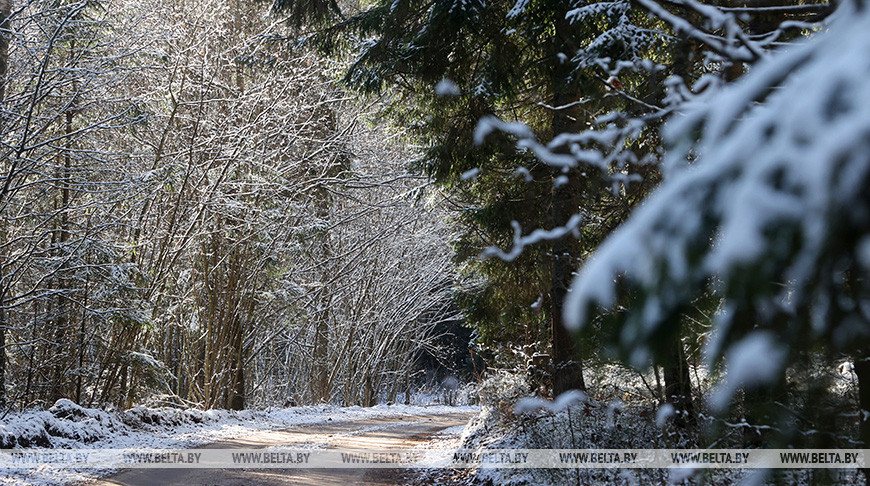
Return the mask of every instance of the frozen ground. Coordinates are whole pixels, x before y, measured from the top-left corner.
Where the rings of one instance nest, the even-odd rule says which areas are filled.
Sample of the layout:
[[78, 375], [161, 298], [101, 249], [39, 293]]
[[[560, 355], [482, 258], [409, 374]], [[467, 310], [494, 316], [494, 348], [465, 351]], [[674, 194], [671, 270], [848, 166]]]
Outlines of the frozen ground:
[[[30, 411], [11, 414], [0, 420], [0, 445], [4, 448], [104, 449], [115, 448], [185, 448], [252, 435], [260, 431], [285, 429], [292, 426], [369, 420], [381, 418], [463, 412], [467, 413], [476, 412], [476, 407], [384, 405], [369, 408], [355, 407], [338, 407], [329, 405], [247, 411], [212, 410], [208, 411], [137, 407], [126, 411], [109, 411], [82, 408], [68, 400], [60, 400], [47, 411]], [[0, 485], [22, 484], [45, 485], [68, 484], [113, 472], [109, 470], [72, 470], [46, 466], [38, 468], [0, 470]]]

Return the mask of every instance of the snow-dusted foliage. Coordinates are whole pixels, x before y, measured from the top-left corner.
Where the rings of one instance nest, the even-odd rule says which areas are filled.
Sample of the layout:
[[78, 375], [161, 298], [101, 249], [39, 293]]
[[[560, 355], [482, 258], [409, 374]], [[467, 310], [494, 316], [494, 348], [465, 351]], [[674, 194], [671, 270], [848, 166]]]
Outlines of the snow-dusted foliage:
[[[460, 448], [477, 450], [500, 449], [568, 449], [668, 447], [660, 426], [656, 425], [647, 405], [625, 405], [618, 400], [589, 399], [580, 391], [570, 391], [551, 402], [532, 398], [517, 399], [514, 407], [507, 409], [485, 405], [480, 414], [471, 421], [462, 434]], [[599, 469], [507, 469], [481, 468], [469, 471], [475, 484], [523, 485], [600, 484], [660, 484], [667, 480], [667, 472], [653, 469], [641, 470]], [[510, 375], [502, 375], [500, 381], [510, 381]]]
[[514, 413], [518, 415], [528, 415], [543, 411], [547, 411], [553, 413], [558, 413], [575, 404], [584, 402], [588, 400], [587, 394], [579, 390], [571, 390], [560, 395], [553, 401], [543, 399], [535, 397], [528, 397], [520, 399], [516, 404], [514, 408]]
[[478, 389], [478, 394], [482, 405], [495, 408], [506, 412], [512, 410], [516, 402], [530, 393], [530, 387], [526, 380], [520, 375], [509, 373], [498, 373], [488, 378], [481, 383]]
[[632, 18], [633, 9], [630, 1], [622, 0], [592, 3], [578, 2], [577, 7], [568, 12], [566, 17], [569, 22], [574, 23], [588, 22], [592, 18], [611, 18], [612, 26], [590, 40], [586, 46], [579, 50], [572, 62], [580, 68], [585, 68], [591, 65], [602, 65], [606, 68], [612, 62], [611, 58], [602, 59], [601, 53], [606, 51], [614, 46], [620, 46], [624, 51], [622, 58], [617, 64], [632, 67], [643, 60], [646, 53], [656, 45], [664, 36], [661, 30], [638, 25]]
[[[576, 278], [565, 309], [566, 321], [575, 330], [589, 323], [596, 305], [611, 308], [622, 304], [629, 293], [635, 298], [626, 311], [620, 343], [633, 350], [639, 364], [646, 361], [645, 342], [668, 325], [679, 308], [710, 289], [726, 300], [708, 347], [713, 359], [722, 355], [726, 346], [757, 327], [770, 328], [771, 337], [738, 342], [728, 354], [728, 369], [753, 368], [756, 381], [771, 381], [783, 366], [787, 341], [823, 339], [844, 350], [866, 338], [868, 318], [866, 277], [870, 271], [870, 201], [867, 190], [870, 177], [870, 67], [866, 54], [870, 49], [870, 9], [847, 2], [834, 17], [828, 31], [787, 48], [754, 67], [742, 80], [720, 91], [710, 90], [682, 116], [670, 122], [663, 135], [670, 146], [667, 165], [671, 169], [661, 187], [602, 245]], [[742, 383], [735, 381], [722, 390], [733, 390]], [[751, 347], [753, 354], [732, 351]], [[745, 373], [733, 373], [735, 379], [743, 379]]]
[[[658, 402], [648, 383], [638, 371], [615, 365], [608, 365], [601, 368], [588, 370], [593, 392], [589, 397], [578, 391], [566, 392], [552, 401], [535, 398], [517, 398], [523, 391], [523, 376], [502, 373], [487, 380], [483, 388], [481, 412], [464, 428], [457, 448], [478, 451], [513, 449], [572, 449], [697, 448], [704, 439], [674, 424], [677, 413], [672, 404]], [[780, 470], [774, 480], [770, 470], [719, 469], [715, 470], [671, 469], [526, 469], [483, 467], [464, 471], [457, 475], [465, 481], [457, 482], [456, 472], [427, 471], [427, 477], [441, 484], [553, 485], [578, 484], [635, 485], [655, 484], [722, 485], [745, 484], [811, 484], [818, 479], [819, 470]], [[726, 425], [732, 430], [744, 430], [746, 434], [736, 433], [720, 439], [718, 447], [743, 448], [745, 436], [759, 433], [748, 423], [727, 423], [716, 417], [703, 414], [698, 417], [707, 426]], [[813, 373], [847, 373], [839, 381], [837, 394], [850, 393], [842, 386], [848, 384], [849, 362], [842, 363], [838, 371], [821, 362], [813, 362]], [[828, 478], [832, 484], [857, 484], [862, 474], [855, 469], [834, 471]], [[746, 346], [763, 347], [763, 338]], [[756, 352], [763, 357], [763, 351], [756, 348]]]

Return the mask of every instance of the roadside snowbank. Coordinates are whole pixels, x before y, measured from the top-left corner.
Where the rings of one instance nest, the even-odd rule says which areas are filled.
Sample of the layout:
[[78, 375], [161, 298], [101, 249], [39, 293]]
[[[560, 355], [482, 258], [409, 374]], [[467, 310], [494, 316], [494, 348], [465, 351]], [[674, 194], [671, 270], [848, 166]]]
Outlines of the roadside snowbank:
[[[621, 450], [644, 449], [703, 449], [714, 427], [726, 426], [732, 431], [714, 444], [720, 448], [746, 448], [745, 438], [753, 432], [740, 423], [728, 424], [703, 413], [694, 426], [684, 429], [674, 425], [675, 412], [673, 405], [657, 403], [641, 375], [618, 366], [599, 368], [609, 378], [608, 386], [602, 386], [602, 373], [588, 372], [588, 382], [597, 393], [592, 396], [571, 391], [551, 401], [530, 397], [530, 387], [524, 375], [505, 373], [493, 376], [480, 385], [481, 412], [461, 430], [461, 436], [449, 444], [451, 448], [480, 452], [499, 450], [546, 449]], [[863, 481], [861, 473], [854, 469], [788, 469], [774, 470], [614, 468], [606, 469], [538, 469], [481, 467], [459, 471], [434, 468], [425, 470], [423, 476], [426, 480], [443, 486], [524, 485], [557, 486], [567, 484], [630, 486], [651, 484], [670, 485], [714, 485], [753, 484], [762, 485], [791, 484], [799, 486], [823, 483], [848, 485]], [[854, 387], [849, 361], [833, 368], [819, 361], [815, 373], [837, 373], [840, 381], [834, 381], [833, 390], [845, 394]], [[692, 374], [708, 390], [713, 380], [704, 373]], [[449, 457], [444, 455], [446, 465]]]

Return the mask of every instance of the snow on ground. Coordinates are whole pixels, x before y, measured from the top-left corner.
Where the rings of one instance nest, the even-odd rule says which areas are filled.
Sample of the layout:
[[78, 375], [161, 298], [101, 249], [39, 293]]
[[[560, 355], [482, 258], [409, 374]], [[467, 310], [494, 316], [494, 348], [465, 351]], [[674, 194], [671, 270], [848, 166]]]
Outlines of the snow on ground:
[[[454, 449], [483, 451], [513, 449], [668, 449], [692, 447], [676, 434], [670, 424], [663, 426], [656, 423], [661, 422], [647, 405], [590, 399], [585, 402], [569, 405], [558, 411], [542, 410], [525, 414], [521, 417], [508, 415], [504, 410], [488, 405], [464, 429], [460, 438], [448, 444]], [[704, 485], [711, 486], [788, 484], [798, 486], [815, 484], [852, 485], [863, 481], [861, 473], [853, 469], [778, 470], [774, 470], [732, 469], [626, 469], [614, 468], [588, 469], [522, 469], [481, 467], [464, 471], [429, 469], [425, 475], [441, 486], [514, 485], [557, 486], [571, 484], [618, 486], [657, 485]]]
[[[34, 410], [9, 414], [0, 420], [0, 449], [48, 448], [68, 450], [79, 449], [179, 448], [188, 448], [228, 439], [243, 437], [255, 431], [282, 429], [299, 425], [442, 413], [477, 411], [477, 407], [454, 407], [443, 405], [381, 405], [369, 408], [326, 405], [239, 411], [136, 407], [125, 411], [108, 411], [81, 407], [63, 398], [47, 411]], [[112, 470], [78, 470], [43, 466], [39, 468], [0, 470], [0, 485], [56, 485], [84, 481], [95, 476], [111, 474]]]
[[[521, 375], [506, 373], [493, 376], [480, 385], [481, 412], [466, 426], [443, 431], [446, 440], [434, 441], [425, 448], [436, 449], [429, 457], [435, 464], [448, 464], [451, 452], [457, 449], [477, 451], [515, 449], [693, 449], [705, 441], [702, 430], [684, 431], [673, 425], [673, 406], [657, 404], [646, 384], [656, 380], [618, 366], [605, 366], [602, 373], [589, 372], [588, 381], [597, 392], [583, 399], [576, 393], [540, 406], [541, 399], [529, 400], [530, 388]], [[541, 486], [570, 484], [621, 485], [730, 485], [741, 484], [764, 485], [783, 484], [802, 485], [818, 484], [851, 485], [864, 481], [858, 470], [778, 470], [775, 477], [772, 470], [708, 469], [501, 469], [488, 467], [475, 469], [455, 470], [433, 467], [421, 471], [418, 483], [437, 484], [444, 486], [511, 485], [537, 485]], [[743, 448], [748, 446], [741, 439], [742, 433], [736, 432], [715, 445], [721, 448]], [[709, 388], [714, 381], [704, 373], [692, 373], [697, 382]], [[845, 380], [849, 380], [850, 362], [833, 367]], [[820, 362], [818, 372], [831, 372], [829, 364]], [[605, 374], [610, 377], [609, 387], [602, 386], [599, 382]], [[836, 385], [844, 394], [849, 384], [845, 382]]]

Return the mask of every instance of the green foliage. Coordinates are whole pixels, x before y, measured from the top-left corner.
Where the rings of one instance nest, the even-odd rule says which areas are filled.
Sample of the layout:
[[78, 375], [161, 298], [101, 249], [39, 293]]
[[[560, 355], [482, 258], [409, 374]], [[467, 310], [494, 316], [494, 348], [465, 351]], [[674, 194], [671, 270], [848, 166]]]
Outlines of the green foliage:
[[339, 7], [335, 0], [273, 0], [272, 5], [273, 9], [287, 14], [288, 20], [291, 24], [298, 29], [308, 22], [317, 23], [325, 22], [339, 15], [340, 11]]
[[[515, 2], [380, 0], [347, 19], [337, 14], [330, 23], [302, 8], [311, 2], [287, 2], [274, 4], [298, 27], [302, 16], [318, 30], [303, 39], [325, 50], [346, 49], [353, 56], [343, 81], [366, 93], [384, 93], [389, 86], [394, 101], [389, 110], [394, 121], [409, 128], [426, 149], [414, 166], [442, 184], [458, 208], [456, 222], [460, 234], [455, 244], [457, 262], [468, 281], [458, 293], [468, 323], [477, 329], [480, 340], [487, 344], [507, 343], [546, 346], [551, 309], [553, 250], [549, 241], [531, 245], [514, 261], [477, 259], [486, 247], [511, 248], [516, 221], [525, 232], [564, 226], [569, 216], [580, 211], [588, 216], [577, 240], [565, 245], [572, 265], [586, 254], [620, 221], [658, 176], [649, 159], [659, 147], [652, 120], [631, 140], [616, 158], [616, 169], [577, 168], [561, 173], [518, 147], [515, 137], [494, 132], [482, 146], [473, 138], [480, 119], [489, 116], [522, 123], [543, 141], [564, 130], [577, 132], [590, 128], [601, 115], [612, 113], [611, 120], [597, 126], [626, 125], [631, 117], [649, 110], [640, 101], [655, 103], [663, 98], [665, 72], [650, 61], [673, 59], [659, 24], [623, 0], [587, 4], [570, 0], [532, 0]], [[614, 149], [613, 142], [587, 142], [583, 148], [607, 153]], [[553, 182], [562, 175], [573, 181], [557, 200]], [[617, 73], [628, 97], [613, 91], [606, 78]], [[608, 184], [614, 171], [638, 183]], [[451, 89], [435, 89], [439, 83], [448, 83]]]

